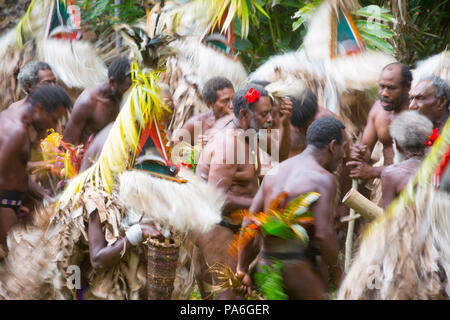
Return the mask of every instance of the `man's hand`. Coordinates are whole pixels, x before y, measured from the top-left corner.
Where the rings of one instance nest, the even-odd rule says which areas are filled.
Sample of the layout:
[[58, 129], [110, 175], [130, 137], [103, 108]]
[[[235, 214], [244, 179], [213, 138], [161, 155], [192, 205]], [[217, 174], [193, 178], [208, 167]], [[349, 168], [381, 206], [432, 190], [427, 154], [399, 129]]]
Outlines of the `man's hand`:
[[365, 145], [359, 144], [355, 144], [351, 147], [350, 154], [350, 158], [355, 161], [360, 161], [360, 162], [364, 161], [366, 153], [367, 153], [367, 148]]
[[350, 171], [349, 177], [353, 179], [361, 179], [365, 180], [373, 178], [379, 177], [372, 166], [371, 166], [365, 162], [359, 161], [350, 161], [346, 163], [346, 164]]
[[238, 293], [244, 297], [251, 295], [252, 291], [252, 281], [250, 276], [247, 271], [237, 270], [236, 272], [236, 276], [238, 279], [242, 279], [244, 286], [238, 287], [240, 288], [235, 289]]
[[290, 123], [290, 120], [292, 112], [292, 102], [291, 100], [287, 98], [283, 98], [280, 106], [280, 110], [281, 116], [280, 118], [281, 122], [284, 127], [289, 127]]
[[149, 224], [140, 224], [140, 225], [142, 232], [142, 236], [144, 240], [148, 238], [156, 238], [161, 241], [164, 239], [164, 238], [161, 233], [157, 230], [156, 231], [155, 227]]

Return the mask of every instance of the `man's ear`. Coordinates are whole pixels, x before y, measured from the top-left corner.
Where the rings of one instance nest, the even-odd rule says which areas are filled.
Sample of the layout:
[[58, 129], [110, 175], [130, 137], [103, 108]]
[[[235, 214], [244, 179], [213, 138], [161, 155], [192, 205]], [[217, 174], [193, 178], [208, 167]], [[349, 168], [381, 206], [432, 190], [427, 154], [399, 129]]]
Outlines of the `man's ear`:
[[248, 121], [250, 118], [250, 112], [246, 109], [241, 109], [239, 113], [239, 120], [244, 120]]
[[293, 126], [294, 127], [296, 132], [305, 136], [306, 136], [307, 128], [308, 127], [299, 127], [301, 128]]
[[438, 110], [444, 110], [445, 112], [445, 108], [447, 107], [448, 102], [446, 97], [444, 96], [442, 96], [438, 98]]
[[114, 87], [116, 85], [116, 81], [115, 81], [114, 77], [109, 77], [108, 82], [110, 86], [110, 87]]
[[333, 153], [337, 152], [337, 149], [338, 145], [336, 139], [334, 139], [328, 144], [328, 148], [331, 154], [335, 154]]
[[33, 112], [39, 116], [42, 116], [45, 112], [45, 105], [42, 103], [38, 103], [34, 106], [34, 110]]
[[25, 84], [26, 88], [25, 89], [28, 94], [31, 94], [33, 90], [33, 86], [32, 86], [31, 82], [26, 82]]

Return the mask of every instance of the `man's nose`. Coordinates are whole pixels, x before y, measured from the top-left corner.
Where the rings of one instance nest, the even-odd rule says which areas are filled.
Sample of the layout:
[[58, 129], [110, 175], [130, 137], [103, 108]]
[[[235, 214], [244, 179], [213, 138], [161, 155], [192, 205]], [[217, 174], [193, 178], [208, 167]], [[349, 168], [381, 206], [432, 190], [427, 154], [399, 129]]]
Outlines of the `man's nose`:
[[380, 91], [380, 96], [385, 97], [389, 96], [388, 95], [387, 90], [386, 88], [382, 89]]
[[418, 109], [418, 107], [416, 103], [416, 100], [413, 98], [410, 100], [409, 109], [414, 110]]

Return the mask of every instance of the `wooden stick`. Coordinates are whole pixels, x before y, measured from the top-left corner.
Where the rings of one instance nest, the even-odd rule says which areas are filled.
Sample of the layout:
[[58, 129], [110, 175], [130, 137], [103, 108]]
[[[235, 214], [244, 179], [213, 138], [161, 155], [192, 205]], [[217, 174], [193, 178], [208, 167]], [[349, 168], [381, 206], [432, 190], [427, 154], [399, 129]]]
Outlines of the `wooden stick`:
[[[350, 265], [350, 263], [352, 251], [352, 245], [354, 226], [355, 220], [353, 219], [348, 223], [348, 228], [345, 245], [345, 251], [344, 270], [347, 275]], [[352, 189], [353, 189], [357, 190], [358, 186], [358, 182], [357, 179], [353, 179], [352, 182]], [[355, 212], [351, 207], [350, 214], [350, 219], [354, 217], [355, 213]]]

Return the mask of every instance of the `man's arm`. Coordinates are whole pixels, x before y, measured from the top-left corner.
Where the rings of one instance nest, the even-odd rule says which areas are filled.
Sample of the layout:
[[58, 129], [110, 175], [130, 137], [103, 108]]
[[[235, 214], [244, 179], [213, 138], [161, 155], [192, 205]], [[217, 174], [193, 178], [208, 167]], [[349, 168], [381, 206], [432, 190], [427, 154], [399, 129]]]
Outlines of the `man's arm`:
[[[88, 230], [89, 246], [90, 259], [92, 267], [95, 269], [104, 269], [112, 267], [118, 263], [123, 255], [131, 246], [131, 244], [126, 237], [120, 239], [110, 246], [108, 246], [102, 230], [100, 218], [96, 210], [90, 214]], [[143, 239], [150, 237], [161, 237], [160, 233], [149, 225], [144, 224], [140, 224], [142, 231], [142, 235]]]
[[82, 96], [77, 99], [74, 106], [72, 113], [64, 131], [63, 136], [63, 141], [77, 145], [81, 143], [81, 136], [92, 113], [93, 108], [89, 100]]
[[334, 208], [334, 204], [336, 193], [336, 186], [334, 181], [331, 177], [319, 182], [320, 199], [311, 206], [315, 219], [315, 228], [314, 239], [319, 248], [320, 255], [322, 259], [327, 265], [333, 276], [334, 282], [337, 288], [340, 283], [342, 275], [341, 269], [338, 263], [338, 243], [336, 234], [333, 228]]
[[378, 111], [378, 100], [373, 106], [370, 111], [368, 117], [367, 123], [365, 128], [363, 134], [361, 141], [361, 144], [355, 144], [352, 149], [350, 157], [355, 160], [369, 162], [371, 154], [375, 145], [378, 140], [375, 124], [375, 117]]
[[292, 100], [285, 98], [282, 102], [280, 107], [281, 121], [282, 126], [281, 131], [282, 134], [280, 144], [280, 148], [279, 161], [281, 162], [285, 160], [289, 157], [289, 154], [291, 146], [291, 141], [290, 122], [292, 111]]
[[[251, 262], [255, 259], [259, 251], [256, 237], [250, 241], [238, 247], [237, 262], [236, 273], [238, 277], [242, 277], [242, 282], [248, 287], [244, 288], [240, 288], [241, 293], [246, 291], [247, 294], [250, 294], [251, 289], [252, 285], [252, 281], [249, 272], [249, 266]], [[256, 213], [264, 210], [264, 179], [262, 184], [254, 198], [252, 204], [250, 208], [250, 213]], [[244, 218], [241, 229], [240, 234], [241, 239], [245, 237], [244, 232], [245, 227], [252, 223], [248, 218]]]

